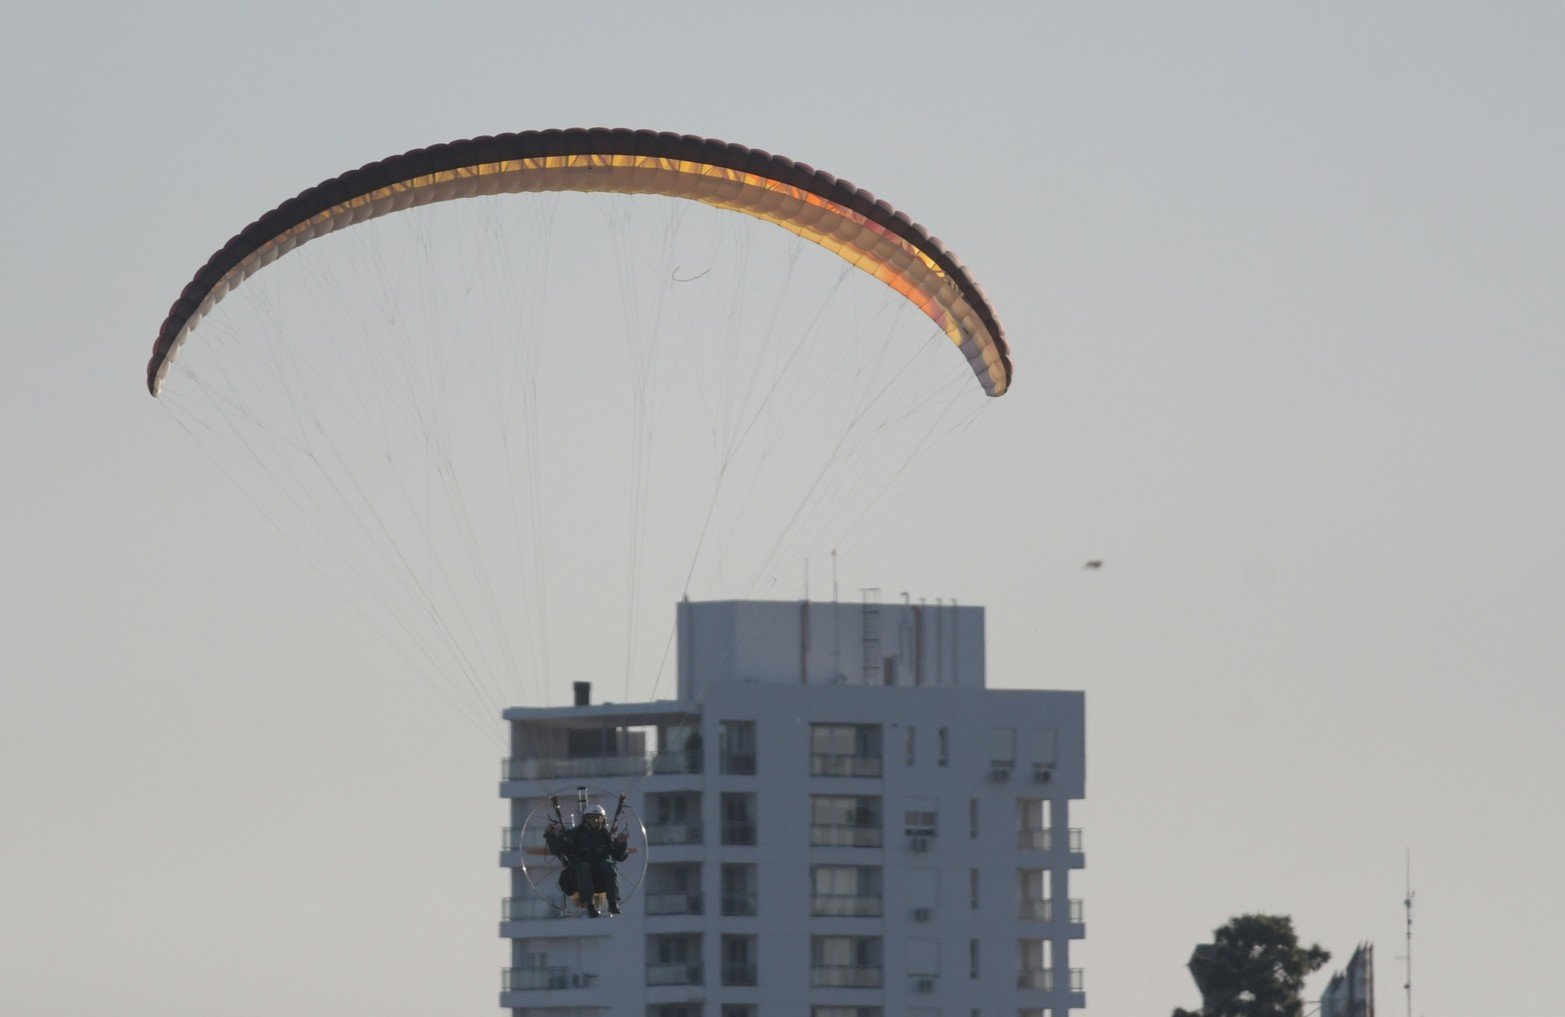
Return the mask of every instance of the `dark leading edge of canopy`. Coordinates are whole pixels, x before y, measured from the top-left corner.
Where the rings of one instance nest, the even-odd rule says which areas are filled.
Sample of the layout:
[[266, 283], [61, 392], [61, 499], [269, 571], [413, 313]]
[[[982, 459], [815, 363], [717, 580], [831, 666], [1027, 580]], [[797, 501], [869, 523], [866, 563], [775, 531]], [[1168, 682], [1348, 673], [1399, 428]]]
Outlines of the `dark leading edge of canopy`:
[[773, 179], [842, 205], [909, 242], [936, 263], [955, 283], [991, 333], [1009, 385], [1012, 367], [1003, 333], [983, 293], [965, 269], [927, 230], [867, 191], [807, 165], [741, 145], [687, 135], [623, 129], [579, 128], [503, 134], [435, 145], [377, 161], [314, 186], [257, 219], [211, 256], [175, 301], [160, 330], [148, 368], [148, 388], [155, 393], [157, 374], [181, 330], [227, 273], [269, 241], [318, 214], [351, 199], [420, 176], [486, 163], [565, 155], [637, 155], [705, 163]]

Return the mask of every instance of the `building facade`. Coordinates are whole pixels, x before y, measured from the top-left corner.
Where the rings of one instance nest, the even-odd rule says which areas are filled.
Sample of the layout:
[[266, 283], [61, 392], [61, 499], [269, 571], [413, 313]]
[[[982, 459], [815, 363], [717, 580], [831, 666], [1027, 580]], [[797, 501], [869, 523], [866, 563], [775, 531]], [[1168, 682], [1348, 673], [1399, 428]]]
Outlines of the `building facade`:
[[[591, 704], [578, 684], [578, 706], [507, 709], [511, 743], [500, 789], [512, 812], [500, 857], [513, 882], [499, 929], [512, 946], [499, 1003], [517, 1017], [1060, 1017], [1086, 1005], [1081, 971], [1071, 966], [1071, 945], [1086, 934], [1081, 902], [1070, 895], [1070, 872], [1085, 865], [1080, 831], [1070, 825], [1070, 805], [1084, 796], [1084, 701], [1081, 692], [995, 690], [986, 688], [983, 609], [952, 604], [879, 604], [868, 596], [863, 603], [687, 602], [678, 607], [678, 699], [634, 704]], [[611, 813], [621, 792], [647, 828], [645, 855], [621, 867], [638, 885], [618, 918], [563, 917], [528, 881], [526, 866], [537, 872], [537, 808], [547, 792], [562, 789], [561, 806], [571, 812], [578, 784], [601, 789]]]

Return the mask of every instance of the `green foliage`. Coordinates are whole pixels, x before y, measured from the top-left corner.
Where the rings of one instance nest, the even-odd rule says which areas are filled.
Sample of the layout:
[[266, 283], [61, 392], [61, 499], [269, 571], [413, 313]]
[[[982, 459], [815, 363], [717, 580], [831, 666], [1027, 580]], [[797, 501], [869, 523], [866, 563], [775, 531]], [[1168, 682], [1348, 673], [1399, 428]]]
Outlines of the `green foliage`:
[[1171, 1017], [1303, 1017], [1302, 993], [1304, 978], [1328, 962], [1330, 954], [1319, 946], [1301, 947], [1289, 916], [1251, 914], [1235, 917], [1214, 932], [1214, 942], [1197, 946], [1188, 965], [1204, 1000], [1200, 1010], [1175, 1009]]

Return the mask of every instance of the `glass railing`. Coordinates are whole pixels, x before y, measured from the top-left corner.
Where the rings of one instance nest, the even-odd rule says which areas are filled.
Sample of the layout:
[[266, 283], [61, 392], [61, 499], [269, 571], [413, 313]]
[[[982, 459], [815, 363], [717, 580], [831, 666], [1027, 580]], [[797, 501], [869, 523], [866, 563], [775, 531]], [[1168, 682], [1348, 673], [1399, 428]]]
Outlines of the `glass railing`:
[[826, 966], [811, 966], [811, 986], [816, 987], [880, 988], [882, 984], [882, 970], [881, 966], [830, 965]]
[[811, 825], [811, 845], [818, 846], [878, 847], [882, 846], [882, 829], [878, 826]]
[[1018, 831], [1018, 848], [1022, 850], [1032, 850], [1047, 851], [1051, 850], [1052, 844], [1051, 830], [1043, 829], [1025, 829]]
[[1084, 986], [1084, 969], [1080, 968], [1072, 968], [1069, 970], [1070, 986], [1071, 993], [1082, 993], [1085, 991]]
[[516, 827], [502, 829], [502, 842], [501, 851], [514, 851], [522, 849], [522, 828]]
[[643, 906], [645, 914], [649, 916], [689, 915], [698, 915], [703, 913], [703, 900], [701, 892], [665, 892], [663, 893], [650, 893], [645, 896]]
[[502, 919], [510, 921], [558, 918], [564, 916], [560, 910], [547, 901], [534, 896], [525, 897], [507, 898], [502, 902]]
[[753, 891], [747, 892], [723, 892], [721, 902], [723, 916], [754, 916], [757, 912], [757, 894]]
[[647, 829], [647, 842], [652, 845], [702, 844], [702, 825], [698, 822], [648, 825]]
[[830, 894], [814, 894], [811, 899], [811, 912], [813, 916], [824, 917], [879, 917], [882, 913], [883, 901], [881, 897], [873, 896]]
[[699, 750], [600, 756], [502, 759], [502, 780], [534, 780], [582, 777], [643, 776], [655, 774], [702, 773], [702, 758]]
[[1074, 898], [1068, 900], [1068, 921], [1072, 924], [1082, 924], [1084, 921], [1084, 913], [1083, 900], [1078, 898]]
[[719, 769], [720, 773], [732, 775], [754, 775], [757, 771], [755, 754], [721, 753], [719, 757]]
[[882, 758], [877, 755], [829, 754], [816, 753], [810, 756], [810, 776], [839, 777], [882, 777]]
[[1073, 854], [1084, 853], [1083, 840], [1081, 828], [1072, 828], [1069, 830], [1068, 851]]
[[1032, 900], [1024, 899], [1019, 902], [1019, 918], [1031, 920], [1052, 921], [1052, 901], [1046, 899], [1040, 900]]
[[646, 968], [646, 985], [651, 986], [684, 985], [702, 985], [702, 969], [700, 964], [649, 964]]
[[740, 846], [756, 845], [756, 825], [751, 821], [726, 820], [721, 823], [721, 841], [723, 845]]
[[757, 964], [753, 963], [724, 962], [722, 969], [722, 984], [726, 986], [755, 986], [757, 982]]
[[1045, 969], [1026, 969], [1019, 972], [1017, 979], [1017, 988], [1022, 989], [1030, 989], [1046, 991], [1052, 990], [1053, 984], [1052, 971]]
[[521, 969], [513, 968], [503, 969], [502, 984], [504, 991], [553, 990], [591, 987], [597, 977], [596, 973], [575, 971], [565, 967], [550, 967], [533, 969]]

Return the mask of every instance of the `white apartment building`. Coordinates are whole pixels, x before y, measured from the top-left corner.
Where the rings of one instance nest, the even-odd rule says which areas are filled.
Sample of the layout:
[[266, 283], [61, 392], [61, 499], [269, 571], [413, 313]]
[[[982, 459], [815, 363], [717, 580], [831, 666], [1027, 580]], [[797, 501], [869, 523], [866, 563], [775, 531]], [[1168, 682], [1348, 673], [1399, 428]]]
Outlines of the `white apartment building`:
[[[1086, 1004], [1081, 971], [1071, 967], [1071, 945], [1086, 935], [1080, 900], [1070, 897], [1070, 872], [1085, 866], [1079, 830], [1070, 827], [1070, 804], [1084, 797], [1084, 700], [1082, 692], [987, 690], [982, 607], [879, 602], [869, 594], [862, 603], [722, 601], [678, 605], [678, 699], [634, 704], [589, 704], [580, 683], [575, 707], [508, 709], [511, 745], [500, 788], [512, 811], [500, 858], [513, 879], [499, 931], [512, 945], [499, 1003], [516, 1017], [1064, 1017]], [[644, 879], [618, 918], [562, 917], [528, 885], [521, 828], [544, 793], [557, 789], [568, 813], [578, 784], [625, 793], [648, 829]]]

